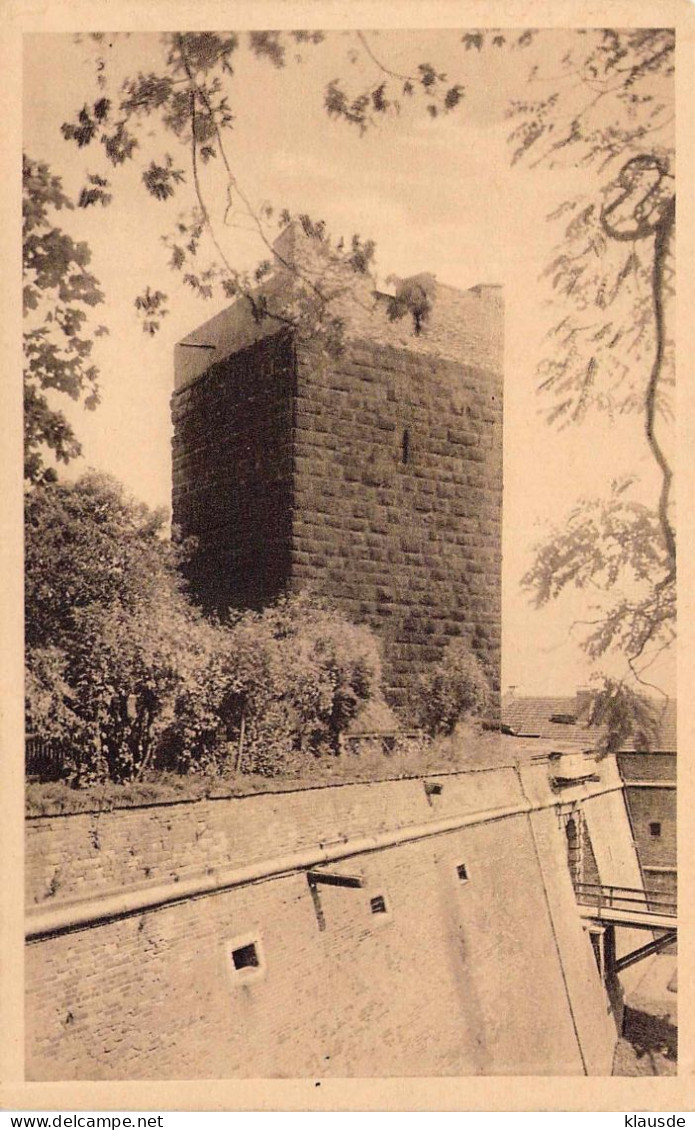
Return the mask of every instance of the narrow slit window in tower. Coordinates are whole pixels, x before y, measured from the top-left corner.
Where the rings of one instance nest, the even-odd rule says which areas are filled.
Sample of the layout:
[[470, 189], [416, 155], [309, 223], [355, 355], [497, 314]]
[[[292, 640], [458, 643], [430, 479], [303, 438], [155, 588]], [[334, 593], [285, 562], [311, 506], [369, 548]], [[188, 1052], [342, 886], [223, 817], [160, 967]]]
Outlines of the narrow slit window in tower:
[[405, 428], [403, 432], [402, 441], [402, 463], [405, 465], [409, 463], [410, 459], [410, 432], [408, 428]]

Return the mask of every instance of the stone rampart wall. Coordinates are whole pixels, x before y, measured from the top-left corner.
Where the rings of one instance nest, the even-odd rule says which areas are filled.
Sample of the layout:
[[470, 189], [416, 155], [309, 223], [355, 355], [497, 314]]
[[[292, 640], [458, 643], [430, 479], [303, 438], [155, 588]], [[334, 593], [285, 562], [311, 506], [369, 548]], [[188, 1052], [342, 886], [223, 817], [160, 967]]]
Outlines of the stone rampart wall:
[[[27, 950], [27, 1074], [30, 1079], [160, 1079], [229, 1077], [609, 1073], [615, 1032], [588, 938], [576, 913], [560, 828], [551, 813], [541, 837], [524, 810], [523, 791], [513, 768], [438, 777], [442, 790], [434, 795], [417, 779], [101, 813], [28, 821], [29, 921], [51, 907], [72, 906], [78, 914], [113, 891], [122, 897], [167, 881], [171, 883], [273, 855], [276, 869], [266, 878], [105, 917], [31, 938]], [[311, 844], [316, 851], [401, 827], [403, 841], [343, 858], [322, 870], [362, 879], [360, 888], [319, 885], [313, 892], [305, 870], [280, 868], [281, 854]]]

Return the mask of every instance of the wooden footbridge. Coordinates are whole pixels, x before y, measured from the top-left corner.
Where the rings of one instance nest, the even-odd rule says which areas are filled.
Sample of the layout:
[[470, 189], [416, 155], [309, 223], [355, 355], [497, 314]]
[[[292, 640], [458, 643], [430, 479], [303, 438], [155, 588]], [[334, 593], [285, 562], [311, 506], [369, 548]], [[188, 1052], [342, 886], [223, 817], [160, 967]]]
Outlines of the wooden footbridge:
[[[618, 973], [639, 961], [662, 950], [676, 941], [678, 925], [676, 897], [663, 892], [639, 888], [631, 888], [591, 883], [577, 882], [575, 888], [578, 907], [582, 918], [601, 928], [603, 943], [602, 963], [607, 977]], [[642, 946], [618, 958], [615, 946], [615, 930], [619, 927], [652, 931], [652, 938]]]

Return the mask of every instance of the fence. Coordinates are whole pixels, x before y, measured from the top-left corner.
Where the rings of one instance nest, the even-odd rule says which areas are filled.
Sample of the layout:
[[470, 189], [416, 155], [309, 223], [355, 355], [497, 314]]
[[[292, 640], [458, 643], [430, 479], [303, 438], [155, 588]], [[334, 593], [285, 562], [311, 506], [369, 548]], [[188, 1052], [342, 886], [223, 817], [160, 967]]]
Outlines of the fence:
[[577, 902], [584, 906], [595, 907], [599, 910], [604, 909], [615, 909], [629, 911], [642, 911], [675, 918], [677, 913], [677, 898], [662, 891], [578, 882], [574, 884]]
[[42, 781], [56, 781], [62, 777], [64, 765], [64, 747], [60, 741], [53, 739], [47, 739], [39, 735], [27, 735], [25, 741], [25, 770], [27, 777], [36, 778]]
[[[361, 732], [340, 735], [340, 753], [358, 755], [364, 756], [375, 753], [387, 755], [415, 753], [420, 749], [423, 739], [422, 731], [396, 731], [391, 733], [375, 732]], [[25, 737], [25, 767], [26, 777], [41, 781], [57, 781], [64, 775], [66, 749], [61, 741], [32, 734]]]

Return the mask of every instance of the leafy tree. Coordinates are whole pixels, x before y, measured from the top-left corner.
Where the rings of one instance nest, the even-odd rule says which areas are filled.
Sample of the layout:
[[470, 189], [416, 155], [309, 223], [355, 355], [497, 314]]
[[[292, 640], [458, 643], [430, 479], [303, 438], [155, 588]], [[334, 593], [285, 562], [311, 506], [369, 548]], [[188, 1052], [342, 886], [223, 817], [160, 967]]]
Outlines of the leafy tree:
[[[100, 143], [113, 170], [132, 160], [140, 162], [143, 189], [162, 204], [178, 196], [182, 187], [191, 193], [172, 230], [163, 236], [172, 268], [190, 290], [206, 300], [216, 291], [230, 298], [244, 297], [258, 320], [269, 318], [320, 341], [329, 353], [341, 350], [342, 320], [332, 309], [346, 288], [345, 271], [365, 275], [374, 256], [374, 244], [356, 234], [349, 240], [331, 239], [324, 223], [303, 214], [293, 217], [285, 208], [278, 211], [266, 204], [255, 210], [236, 174], [227, 148], [234, 121], [228, 88], [234, 74], [233, 59], [244, 41], [251, 53], [277, 67], [284, 66], [289, 47], [316, 45], [324, 39], [322, 32], [287, 32], [250, 32], [245, 38], [235, 33], [178, 33], [161, 35], [161, 56], [159, 69], [126, 77], [115, 97], [104, 93], [109, 84], [109, 61], [101, 51], [102, 35], [89, 37], [96, 43], [98, 98], [83, 105], [73, 121], [62, 123], [63, 136], [81, 149]], [[230, 260], [220, 239], [220, 230], [241, 221], [257, 233], [265, 255], [254, 272], [239, 271]], [[323, 250], [315, 269], [288, 263], [274, 245], [274, 235], [295, 218], [307, 234], [321, 244]], [[168, 312], [166, 292], [149, 287], [133, 301], [146, 333], [156, 333]], [[204, 169], [214, 163], [224, 177], [224, 209], [218, 217], [205, 192]], [[290, 272], [295, 284], [292, 299], [257, 290], [275, 266]], [[176, 151], [144, 156], [141, 152], [151, 126], [157, 123]], [[100, 175], [96, 197], [91, 177], [81, 197], [85, 205], [111, 199], [109, 179]]]
[[[542, 391], [553, 399], [549, 420], [561, 424], [584, 421], [592, 410], [637, 415], [662, 483], [654, 507], [648, 508], [629, 498], [630, 478], [614, 484], [607, 499], [586, 501], [575, 509], [566, 526], [541, 546], [524, 582], [540, 606], [567, 584], [597, 586], [607, 597], [583, 644], [594, 659], [617, 647], [640, 683], [653, 660], [675, 639], [676, 593], [676, 540], [672, 509], [672, 474], [665, 437], [672, 412], [673, 359], [666, 318], [674, 277], [675, 178], [673, 144], [673, 81], [675, 37], [672, 29], [603, 30], [578, 34], [575, 48], [562, 61], [563, 86], [540, 100], [512, 108], [522, 122], [514, 129], [515, 157], [552, 168], [567, 161], [597, 170], [593, 194], [569, 200], [558, 210], [563, 222], [562, 244], [545, 272], [564, 310], [550, 334], [550, 351], [540, 365]], [[563, 112], [567, 84], [579, 81], [582, 89], [581, 104]], [[603, 689], [610, 700], [615, 689], [609, 680]]]
[[[60, 178], [52, 175], [48, 166], [25, 155], [23, 159], [23, 294], [26, 329], [24, 335], [24, 404], [25, 478], [33, 483], [55, 480], [54, 468], [45, 466], [44, 457], [47, 449], [60, 462], [66, 463], [80, 454], [81, 448], [73, 429], [62, 411], [54, 406], [52, 396], [54, 392], [82, 401], [88, 409], [94, 408], [99, 401], [98, 370], [90, 361], [94, 337], [106, 332], [102, 325], [90, 330], [87, 324], [88, 310], [104, 301], [98, 282], [88, 268], [91, 256], [86, 243], [77, 241], [55, 224], [54, 213], [75, 208], [63, 191]], [[105, 198], [97, 176], [88, 192]]]
[[117, 483], [105, 476], [89, 475], [71, 485], [52, 483], [37, 486], [25, 497], [27, 686], [27, 728], [62, 741], [67, 754], [67, 770], [78, 784], [100, 776], [120, 781], [139, 777], [149, 764], [157, 735], [169, 720], [174, 693], [214, 640], [214, 628], [206, 624], [185, 598], [176, 568], [178, 553], [163, 537], [163, 515], [129, 499]]
[[220, 643], [219, 630], [207, 623], [174, 588], [150, 594], [130, 610], [118, 601], [106, 608], [95, 604], [78, 614], [75, 635], [67, 641], [65, 675], [72, 697], [72, 708], [82, 722], [73, 742], [74, 762], [81, 780], [106, 777], [118, 783], [140, 779], [153, 762], [158, 744], [173, 722], [177, 700], [201, 680], [210, 652]]
[[654, 704], [619, 680], [606, 679], [593, 697], [587, 722], [591, 726], [600, 727], [603, 732], [602, 745], [604, 754], [623, 750], [627, 741], [632, 738], [637, 750], [650, 750], [658, 738], [659, 726], [659, 711]]
[[52, 740], [68, 746], [76, 739], [81, 726], [79, 717], [72, 708], [73, 695], [66, 678], [67, 655], [61, 647], [53, 645], [28, 649], [26, 654], [25, 679], [25, 694], [27, 733], [48, 736]]
[[261, 613], [250, 612], [234, 615], [195, 686], [188, 687], [176, 703], [176, 718], [163, 744], [163, 758], [185, 770], [197, 765], [215, 765], [224, 772], [254, 772], [269, 776], [304, 769], [314, 756], [338, 754], [340, 736], [363, 707], [380, 697], [381, 663], [378, 643], [368, 628], [348, 623], [340, 614], [302, 594], [281, 600]]
[[183, 550], [163, 537], [163, 514], [130, 499], [113, 479], [93, 473], [69, 485], [41, 484], [26, 495], [27, 646], [26, 665], [27, 730], [62, 742], [67, 777], [77, 786], [104, 779], [119, 782], [138, 779], [153, 766], [273, 774], [299, 769], [314, 755], [339, 752], [339, 737], [362, 706], [379, 695], [381, 671], [378, 643], [368, 629], [351, 625], [338, 614], [301, 596], [288, 599], [262, 613], [235, 614], [227, 625], [207, 621], [185, 596], [178, 568]]
[[78, 618], [82, 611], [96, 606], [106, 609], [116, 605], [130, 611], [164, 589], [173, 595], [182, 588], [176, 569], [181, 557], [178, 548], [165, 538], [165, 510], [154, 511], [128, 497], [118, 482], [105, 474], [90, 472], [72, 484], [51, 483], [28, 493], [25, 498], [25, 562], [26, 642], [29, 647], [44, 647], [78, 634]]
[[676, 597], [675, 574], [664, 546], [663, 530], [654, 509], [624, 497], [625, 483], [613, 483], [607, 499], [583, 501], [574, 508], [563, 526], [555, 528], [545, 542], [538, 546], [534, 563], [522, 580], [538, 607], [545, 606], [569, 585], [590, 592], [597, 603], [592, 619], [581, 621], [586, 630], [582, 646], [592, 659], [598, 659], [615, 647], [625, 656], [639, 682], [658, 652], [668, 647], [676, 638]]

